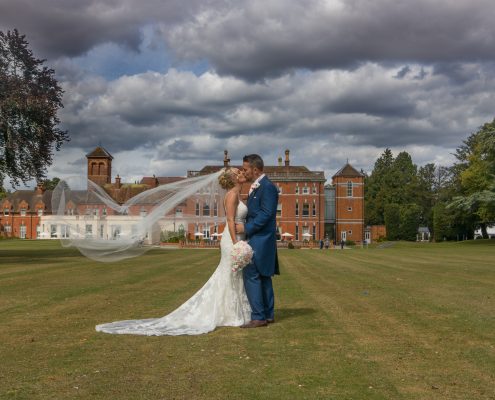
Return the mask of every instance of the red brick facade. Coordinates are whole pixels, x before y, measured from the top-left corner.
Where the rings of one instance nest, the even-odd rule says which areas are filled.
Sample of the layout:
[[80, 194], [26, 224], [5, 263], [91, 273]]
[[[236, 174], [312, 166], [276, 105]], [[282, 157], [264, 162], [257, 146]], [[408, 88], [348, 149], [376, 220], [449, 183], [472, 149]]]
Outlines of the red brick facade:
[[349, 240], [361, 244], [364, 240], [364, 175], [355, 169], [348, 163], [331, 178], [335, 189], [336, 230], [336, 241]]
[[[322, 171], [311, 171], [303, 166], [290, 166], [289, 151], [286, 150], [284, 164], [280, 158], [277, 166], [265, 166], [264, 172], [279, 189], [279, 202], [277, 214], [278, 238], [282, 240], [291, 240], [298, 241], [323, 239], [325, 235], [325, 193], [324, 186], [326, 179]], [[51, 215], [51, 191], [44, 191], [39, 187], [34, 191], [17, 191], [1, 202], [0, 223], [0, 235], [34, 239], [39, 237], [38, 231], [48, 233], [48, 237], [52, 237], [51, 227], [39, 226], [43, 223], [42, 215]], [[335, 186], [335, 206], [336, 212], [335, 231], [337, 242], [345, 234], [345, 239], [360, 242], [364, 239], [364, 203], [363, 194], [364, 176], [347, 163], [332, 179]], [[98, 147], [86, 156], [88, 161], [87, 170], [89, 179], [103, 187], [108, 194], [117, 202], [122, 204], [139, 193], [163, 184], [179, 181], [185, 177], [144, 177], [139, 184], [122, 184], [118, 175], [115, 179], [115, 183], [111, 183], [111, 163], [113, 158], [104, 148]], [[176, 206], [167, 215], [170, 222], [166, 229], [177, 230], [182, 226], [189, 239], [194, 239], [196, 232], [204, 233], [205, 237], [212, 238], [215, 232], [220, 233], [225, 229], [222, 222], [223, 206], [220, 198], [212, 204], [191, 198]], [[66, 213], [81, 219], [81, 230], [86, 221], [94, 220], [93, 230], [101, 228], [106, 217], [115, 214], [98, 201], [76, 201], [77, 204], [68, 202]], [[229, 164], [228, 156], [225, 152], [224, 165], [206, 166], [199, 171], [189, 171], [188, 176], [215, 172]], [[143, 212], [150, 212], [151, 206], [134, 206], [129, 211], [129, 215], [139, 215]], [[204, 223], [204, 217], [206, 213], [213, 218], [218, 216], [217, 222]], [[245, 184], [242, 193], [246, 200], [250, 184]], [[180, 218], [184, 216], [198, 216], [198, 220], [190, 219], [186, 222]]]

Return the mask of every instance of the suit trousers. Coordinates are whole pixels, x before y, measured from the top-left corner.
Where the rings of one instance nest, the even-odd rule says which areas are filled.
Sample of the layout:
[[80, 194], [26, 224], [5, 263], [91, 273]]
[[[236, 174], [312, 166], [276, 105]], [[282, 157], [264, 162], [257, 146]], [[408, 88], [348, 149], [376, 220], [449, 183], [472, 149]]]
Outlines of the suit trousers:
[[274, 319], [274, 295], [272, 282], [272, 278], [269, 276], [262, 276], [258, 271], [255, 264], [252, 263], [246, 266], [243, 270], [244, 285], [249, 302], [252, 310], [251, 317], [252, 320], [259, 320]]

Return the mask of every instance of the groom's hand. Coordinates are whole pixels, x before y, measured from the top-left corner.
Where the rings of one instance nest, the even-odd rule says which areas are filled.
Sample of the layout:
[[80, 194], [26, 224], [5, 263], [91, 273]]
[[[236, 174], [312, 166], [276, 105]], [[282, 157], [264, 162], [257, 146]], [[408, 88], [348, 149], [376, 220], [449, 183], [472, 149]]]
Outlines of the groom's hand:
[[236, 223], [238, 224], [235, 224], [235, 227], [236, 233], [240, 234], [244, 233], [244, 224], [240, 223]]

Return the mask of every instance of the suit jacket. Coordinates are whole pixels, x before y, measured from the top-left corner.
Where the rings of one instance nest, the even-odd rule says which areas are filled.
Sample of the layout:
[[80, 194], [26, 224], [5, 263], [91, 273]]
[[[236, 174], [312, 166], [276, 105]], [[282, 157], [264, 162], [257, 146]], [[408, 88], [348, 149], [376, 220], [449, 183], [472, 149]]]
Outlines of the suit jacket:
[[260, 186], [249, 195], [247, 203], [248, 211], [245, 226], [245, 231], [248, 242], [254, 250], [253, 262], [261, 276], [271, 276], [279, 273], [276, 239], [276, 216], [278, 201], [278, 189], [266, 176], [259, 182]]

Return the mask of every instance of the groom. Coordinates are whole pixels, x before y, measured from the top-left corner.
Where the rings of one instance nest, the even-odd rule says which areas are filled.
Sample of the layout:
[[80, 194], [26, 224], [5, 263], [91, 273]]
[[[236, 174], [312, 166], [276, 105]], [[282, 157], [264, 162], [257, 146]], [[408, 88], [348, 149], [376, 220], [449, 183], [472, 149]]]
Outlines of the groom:
[[240, 327], [245, 328], [254, 328], [264, 326], [274, 321], [274, 296], [272, 282], [272, 276], [279, 273], [276, 240], [276, 215], [278, 200], [278, 191], [276, 187], [263, 173], [264, 164], [262, 159], [257, 153], [243, 157], [243, 171], [248, 182], [252, 182], [247, 202], [248, 212], [245, 224], [236, 224], [237, 233], [245, 233], [248, 241], [254, 251], [252, 263], [246, 266], [243, 270], [244, 283], [247, 296], [252, 310], [250, 322]]

